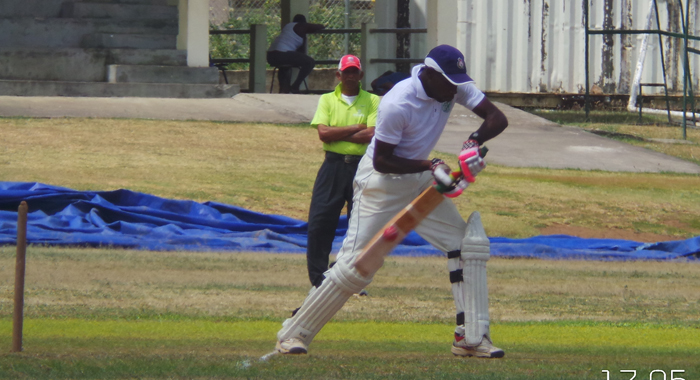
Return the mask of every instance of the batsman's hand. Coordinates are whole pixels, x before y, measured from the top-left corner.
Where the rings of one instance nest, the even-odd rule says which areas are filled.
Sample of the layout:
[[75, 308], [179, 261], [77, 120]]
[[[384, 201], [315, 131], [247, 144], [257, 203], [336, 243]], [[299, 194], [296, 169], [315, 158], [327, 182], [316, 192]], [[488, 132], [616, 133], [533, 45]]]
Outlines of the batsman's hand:
[[462, 150], [458, 157], [459, 163], [464, 177], [467, 182], [472, 183], [475, 181], [475, 177], [485, 168], [486, 164], [480, 154], [479, 143], [475, 140], [468, 140], [464, 142]]
[[453, 186], [453, 180], [450, 176], [451, 169], [449, 167], [443, 160], [438, 158], [431, 159], [431, 171], [436, 183], [444, 187], [444, 188], [448, 188]]
[[431, 171], [435, 180], [435, 183], [439, 186], [438, 190], [447, 197], [452, 198], [459, 196], [467, 187], [468, 183], [462, 180], [462, 177], [456, 178], [450, 175], [451, 170], [447, 164], [442, 159], [434, 158], [431, 162]]
[[460, 177], [455, 183], [455, 184], [452, 189], [449, 190], [443, 193], [443, 194], [449, 198], [454, 198], [462, 194], [464, 190], [468, 187], [469, 183], [465, 181], [463, 177]]

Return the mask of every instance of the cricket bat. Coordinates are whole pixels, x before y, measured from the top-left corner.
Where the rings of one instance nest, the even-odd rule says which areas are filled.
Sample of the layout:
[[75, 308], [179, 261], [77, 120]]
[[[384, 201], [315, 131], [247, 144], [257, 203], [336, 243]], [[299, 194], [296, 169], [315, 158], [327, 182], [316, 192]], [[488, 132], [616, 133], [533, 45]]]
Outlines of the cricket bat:
[[[358, 256], [354, 264], [357, 271], [363, 276], [367, 277], [373, 275], [383, 265], [385, 257], [389, 255], [394, 248], [426, 217], [443, 201], [445, 196], [434, 185], [429, 187], [425, 190], [385, 225], [372, 239]], [[479, 156], [484, 157], [488, 149], [483, 146]], [[461, 175], [461, 172], [456, 172], [452, 175]]]

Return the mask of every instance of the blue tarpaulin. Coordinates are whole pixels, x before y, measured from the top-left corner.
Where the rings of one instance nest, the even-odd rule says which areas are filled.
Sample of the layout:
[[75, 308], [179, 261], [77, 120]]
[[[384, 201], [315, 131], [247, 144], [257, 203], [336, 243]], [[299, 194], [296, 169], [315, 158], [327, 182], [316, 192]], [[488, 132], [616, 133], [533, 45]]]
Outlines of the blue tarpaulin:
[[[27, 237], [29, 244], [60, 246], [114, 247], [146, 250], [251, 251], [306, 253], [306, 223], [289, 217], [257, 213], [235, 206], [214, 202], [199, 202], [167, 199], [127, 190], [103, 191], [80, 191], [38, 183], [0, 182], [0, 245], [14, 245], [16, 240], [17, 209], [21, 201], [26, 201], [29, 207]], [[697, 260], [700, 256], [700, 237], [683, 240], [651, 244], [617, 239], [586, 239], [563, 235], [549, 235], [524, 239], [490, 238], [492, 256], [558, 259], [622, 260], [661, 260], [684, 259]], [[394, 251], [392, 255], [421, 256], [443, 255], [415, 233], [411, 233]], [[347, 220], [343, 217], [336, 232], [334, 251], [339, 248], [347, 227]]]

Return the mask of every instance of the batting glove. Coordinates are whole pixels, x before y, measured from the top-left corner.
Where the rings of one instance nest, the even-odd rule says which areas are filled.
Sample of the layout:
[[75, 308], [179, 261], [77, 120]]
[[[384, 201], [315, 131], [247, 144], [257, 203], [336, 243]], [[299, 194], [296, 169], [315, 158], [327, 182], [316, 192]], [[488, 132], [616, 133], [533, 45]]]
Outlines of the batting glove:
[[444, 188], [449, 188], [453, 187], [453, 180], [450, 176], [451, 169], [449, 167], [443, 160], [438, 158], [431, 159], [431, 171], [436, 183]]
[[475, 177], [484, 169], [486, 165], [479, 152], [479, 143], [475, 140], [470, 139], [464, 142], [462, 150], [458, 157], [459, 163], [465, 180], [471, 183], [475, 181]]
[[438, 158], [436, 158], [431, 161], [431, 170], [439, 191], [446, 196], [450, 198], [454, 198], [462, 194], [462, 192], [468, 187], [468, 182], [462, 180], [464, 177], [454, 178], [450, 175], [451, 170], [448, 165], [442, 160]]
[[454, 198], [462, 194], [464, 190], [468, 187], [469, 183], [466, 181], [461, 177], [459, 178], [455, 184], [452, 189], [443, 193], [443, 194], [449, 198]]

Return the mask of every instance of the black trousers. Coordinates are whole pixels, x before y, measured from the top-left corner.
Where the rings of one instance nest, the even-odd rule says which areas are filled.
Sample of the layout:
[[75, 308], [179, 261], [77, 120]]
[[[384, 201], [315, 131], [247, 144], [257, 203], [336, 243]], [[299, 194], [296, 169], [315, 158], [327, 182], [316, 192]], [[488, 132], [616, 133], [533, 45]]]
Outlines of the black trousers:
[[326, 158], [319, 170], [314, 184], [308, 220], [307, 261], [307, 265], [310, 282], [314, 286], [319, 286], [324, 278], [323, 274], [328, 268], [330, 255], [340, 215], [347, 202], [348, 218], [352, 209], [353, 181], [361, 156], [346, 156], [326, 151]]
[[[288, 93], [293, 90], [297, 92], [304, 80], [313, 70], [315, 66], [315, 60], [306, 54], [294, 51], [285, 52], [275, 51], [268, 51], [266, 57], [268, 63], [272, 66], [278, 66], [278, 76], [280, 87], [280, 93]], [[298, 67], [299, 71], [294, 83], [291, 83], [292, 73], [292, 67]]]

